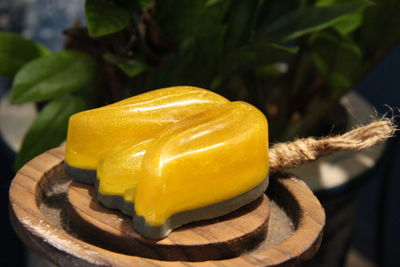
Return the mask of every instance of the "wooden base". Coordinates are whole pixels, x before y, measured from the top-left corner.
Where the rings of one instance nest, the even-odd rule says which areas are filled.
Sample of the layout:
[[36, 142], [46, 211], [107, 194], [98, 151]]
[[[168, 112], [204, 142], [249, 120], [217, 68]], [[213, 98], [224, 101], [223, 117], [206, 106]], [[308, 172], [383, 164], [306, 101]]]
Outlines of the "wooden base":
[[269, 206], [267, 196], [263, 197], [237, 211], [215, 219], [188, 224], [175, 230], [167, 237], [158, 241], [144, 238], [134, 231], [131, 217], [125, 216], [120, 211], [114, 211], [104, 207], [95, 200], [96, 196], [95, 190], [92, 186], [73, 181], [68, 189], [68, 199], [71, 205], [68, 212], [72, 227], [89, 241], [110, 250], [131, 255], [170, 261], [199, 261], [232, 258], [256, 247], [266, 237], [269, 215]]
[[[220, 266], [291, 266], [298, 265], [312, 257], [318, 249], [322, 236], [322, 231], [325, 221], [324, 211], [316, 198], [302, 181], [286, 175], [271, 177], [271, 182], [267, 194], [271, 201], [270, 218], [267, 237], [255, 248], [236, 257], [196, 262], [184, 260], [174, 261], [168, 261], [168, 256], [164, 254], [157, 255], [153, 258], [135, 255], [109, 249], [108, 237], [102, 240], [100, 235], [87, 234], [92, 238], [81, 235], [70, 221], [72, 213], [67, 212], [66, 198], [69, 181], [63, 173], [63, 148], [57, 148], [49, 151], [37, 157], [24, 166], [18, 173], [12, 183], [10, 190], [10, 200], [11, 206], [10, 213], [14, 228], [18, 234], [25, 243], [44, 257], [58, 265], [65, 266], [75, 265], [80, 266], [151, 266], [185, 266], [189, 265]], [[148, 248], [150, 244], [143, 241], [140, 245], [142, 249]], [[103, 221], [102, 229], [109, 227], [108, 221]], [[191, 243], [191, 239], [184, 241]]]

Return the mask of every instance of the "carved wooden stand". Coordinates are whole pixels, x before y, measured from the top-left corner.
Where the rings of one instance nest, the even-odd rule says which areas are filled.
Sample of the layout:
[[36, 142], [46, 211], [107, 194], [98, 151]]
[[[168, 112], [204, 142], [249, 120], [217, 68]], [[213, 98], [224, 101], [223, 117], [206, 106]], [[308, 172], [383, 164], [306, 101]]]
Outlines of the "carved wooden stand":
[[65, 266], [77, 265], [82, 266], [132, 266], [136, 265], [147, 266], [185, 266], [189, 265], [220, 266], [289, 266], [298, 265], [314, 256], [319, 247], [325, 222], [325, 214], [319, 202], [303, 182], [288, 175], [276, 175], [272, 177], [266, 196], [235, 212], [217, 219], [189, 224], [176, 230], [167, 238], [157, 241], [145, 239], [136, 234], [130, 225], [130, 219], [118, 212], [106, 209], [93, 200], [94, 194], [92, 187], [70, 181], [63, 171], [64, 148], [57, 148], [48, 151], [32, 160], [19, 171], [13, 181], [10, 191], [10, 216], [16, 231], [24, 243], [55, 264]]

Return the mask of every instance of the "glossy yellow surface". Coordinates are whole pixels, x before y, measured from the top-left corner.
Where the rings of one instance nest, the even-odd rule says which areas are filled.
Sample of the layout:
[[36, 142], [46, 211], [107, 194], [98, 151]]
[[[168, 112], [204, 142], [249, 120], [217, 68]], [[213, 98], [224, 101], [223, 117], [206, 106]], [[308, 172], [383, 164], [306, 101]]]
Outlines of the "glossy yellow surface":
[[254, 107], [244, 102], [231, 102], [197, 114], [185, 119], [163, 131], [159, 136], [152, 141], [144, 155], [138, 177], [136, 194], [134, 199], [136, 214], [144, 217], [147, 223], [153, 226], [157, 226], [163, 224], [167, 218], [176, 213], [210, 205], [239, 195], [258, 185], [266, 178], [268, 170], [268, 130], [266, 118], [261, 112]]
[[67, 136], [65, 160], [70, 166], [78, 168], [96, 170], [99, 161], [108, 150], [121, 143], [128, 141], [132, 144], [136, 144], [158, 136], [163, 129], [174, 124], [187, 117], [210, 108], [229, 102], [228, 100], [210, 91], [200, 88], [184, 86], [175, 87], [160, 89], [129, 98], [119, 102], [99, 108], [78, 113], [70, 117]]
[[115, 195], [123, 197], [125, 201], [134, 202], [134, 198], [136, 194], [137, 180], [141, 167], [142, 160], [145, 153], [152, 141], [151, 139], [138, 143], [133, 143], [129, 141], [121, 143], [110, 150], [105, 157], [100, 160], [97, 169], [97, 176], [99, 184], [98, 190], [101, 194], [110, 195]]

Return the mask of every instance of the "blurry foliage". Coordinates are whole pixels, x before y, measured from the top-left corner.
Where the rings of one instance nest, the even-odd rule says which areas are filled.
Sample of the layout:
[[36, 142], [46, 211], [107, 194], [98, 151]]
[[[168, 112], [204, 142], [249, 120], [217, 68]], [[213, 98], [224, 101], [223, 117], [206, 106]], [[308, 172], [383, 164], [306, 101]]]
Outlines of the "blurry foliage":
[[65, 52], [51, 53], [38, 44], [14, 34], [0, 32], [0, 75], [13, 79], [12, 100], [16, 104], [32, 101], [46, 101], [44, 107], [26, 135], [16, 165], [21, 166], [32, 157], [61, 142], [65, 137], [68, 116], [81, 110], [108, 104], [133, 95], [159, 88], [177, 85], [191, 85], [210, 89], [233, 100], [242, 100], [250, 102], [264, 112], [269, 120], [271, 141], [286, 140], [299, 136], [321, 133], [321, 122], [346, 92], [355, 86], [400, 40], [400, 17], [396, 13], [400, 8], [399, 0], [245, 0], [142, 0], [138, 1], [116, 0], [86, 0], [85, 5], [87, 28], [77, 24], [65, 30]]

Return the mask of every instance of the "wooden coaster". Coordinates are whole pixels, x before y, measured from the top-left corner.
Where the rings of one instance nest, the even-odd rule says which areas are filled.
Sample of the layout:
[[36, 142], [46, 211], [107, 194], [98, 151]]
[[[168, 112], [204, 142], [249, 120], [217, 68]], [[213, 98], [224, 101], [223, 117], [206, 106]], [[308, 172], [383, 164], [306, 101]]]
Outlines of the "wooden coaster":
[[194, 262], [185, 260], [177, 261], [169, 261], [127, 254], [106, 249], [108, 241], [106, 237], [96, 236], [98, 243], [79, 235], [69, 223], [67, 192], [70, 181], [64, 174], [64, 147], [47, 151], [26, 164], [17, 174], [12, 183], [10, 190], [10, 219], [15, 230], [25, 244], [45, 258], [58, 266], [188, 266], [298, 266], [313, 257], [319, 247], [322, 237], [322, 232], [325, 222], [325, 214], [319, 202], [304, 182], [289, 175], [278, 174], [271, 178], [267, 193], [270, 200], [270, 215], [267, 238], [257, 247], [242, 254], [237, 257]]
[[268, 198], [264, 196], [240, 209], [227, 215], [214, 219], [191, 223], [177, 229], [164, 239], [156, 240], [147, 239], [137, 234], [132, 226], [132, 218], [124, 215], [119, 211], [108, 209], [95, 200], [96, 194], [93, 186], [73, 181], [68, 189], [68, 198], [70, 205], [68, 212], [72, 227], [82, 236], [94, 243], [109, 250], [132, 255], [136, 255], [144, 257], [172, 261], [182, 260], [199, 261], [221, 259], [234, 257], [254, 248], [266, 237], [269, 214]]

